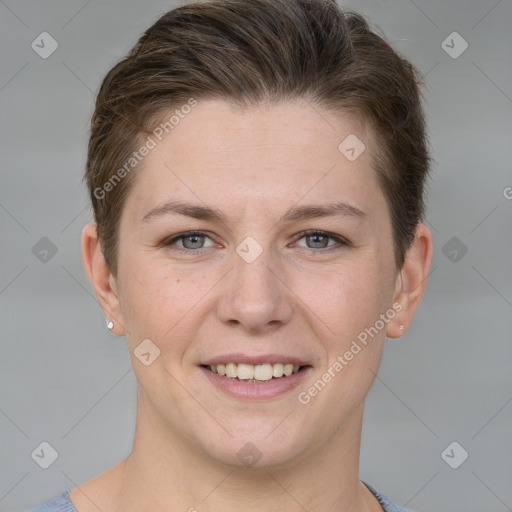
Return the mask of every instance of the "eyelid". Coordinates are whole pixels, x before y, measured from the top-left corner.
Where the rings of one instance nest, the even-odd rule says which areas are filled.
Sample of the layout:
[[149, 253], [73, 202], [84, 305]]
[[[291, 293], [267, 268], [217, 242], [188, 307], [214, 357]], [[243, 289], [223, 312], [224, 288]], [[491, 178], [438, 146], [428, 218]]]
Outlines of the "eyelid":
[[[310, 236], [316, 236], [314, 235], [323, 236], [335, 240], [338, 244], [338, 246], [335, 245], [328, 248], [323, 249], [323, 252], [325, 252], [329, 249], [334, 249], [340, 246], [354, 246], [349, 240], [342, 236], [331, 232], [317, 229], [312, 229], [310, 230], [303, 231], [297, 234], [297, 240]], [[305, 248], [317, 252], [322, 252], [322, 250], [317, 250], [309, 248]]]
[[[298, 241], [309, 236], [324, 236], [336, 241], [337, 244], [329, 247], [316, 249], [314, 248], [302, 247], [302, 249], [320, 253], [325, 252], [345, 246], [352, 247], [353, 245], [350, 241], [340, 235], [326, 231], [317, 229], [310, 229], [297, 233], [296, 237], [296, 241]], [[192, 236], [201, 236], [212, 239], [207, 232], [198, 230], [189, 230], [165, 238], [159, 245], [159, 247], [169, 247], [179, 240]], [[199, 253], [209, 248], [210, 247], [195, 249], [187, 249], [174, 246], [173, 250], [186, 253]]]
[[[191, 230], [179, 233], [167, 237], [158, 244], [159, 247], [167, 247], [172, 246], [176, 242], [182, 239], [192, 236], [203, 236], [207, 238], [212, 238], [206, 232], [197, 230]], [[190, 253], [194, 252], [198, 253], [207, 248], [192, 249], [188, 249], [177, 247], [173, 247], [173, 250]]]

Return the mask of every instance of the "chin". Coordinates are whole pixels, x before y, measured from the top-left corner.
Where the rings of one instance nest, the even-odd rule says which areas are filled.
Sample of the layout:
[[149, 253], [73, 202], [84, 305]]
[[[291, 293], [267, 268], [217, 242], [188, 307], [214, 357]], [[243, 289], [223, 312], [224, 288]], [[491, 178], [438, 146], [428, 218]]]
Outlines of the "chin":
[[283, 429], [275, 428], [284, 418], [272, 422], [266, 421], [257, 421], [251, 424], [247, 423], [225, 428], [233, 434], [233, 438], [223, 430], [219, 433], [217, 426], [215, 428], [218, 437], [210, 436], [204, 439], [204, 431], [200, 442], [203, 451], [209, 455], [211, 459], [217, 462], [234, 468], [259, 469], [271, 469], [284, 468], [290, 465], [297, 456], [304, 451], [306, 442], [303, 431], [294, 432], [289, 424]]

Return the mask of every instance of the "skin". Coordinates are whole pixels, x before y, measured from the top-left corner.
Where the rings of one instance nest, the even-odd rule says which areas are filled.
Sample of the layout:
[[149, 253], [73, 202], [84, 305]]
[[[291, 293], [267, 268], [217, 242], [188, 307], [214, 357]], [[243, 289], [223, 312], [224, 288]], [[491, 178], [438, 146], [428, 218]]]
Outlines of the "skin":
[[[427, 227], [420, 223], [402, 270], [395, 267], [390, 216], [372, 167], [373, 135], [355, 120], [301, 101], [253, 107], [242, 113], [223, 100], [202, 100], [144, 159], [121, 215], [118, 276], [112, 276], [102, 255], [94, 222], [86, 225], [82, 234], [83, 262], [106, 318], [114, 321], [113, 333], [126, 337], [138, 386], [138, 409], [133, 453], [110, 470], [72, 490], [70, 498], [79, 512], [91, 510], [114, 511], [195, 510], [202, 511], [382, 511], [378, 501], [359, 480], [359, 458], [364, 401], [378, 370], [386, 337], [399, 338], [411, 323], [425, 289], [432, 255], [432, 237]], [[228, 396], [211, 384], [197, 365], [211, 358], [233, 352], [255, 355], [270, 353], [292, 354], [307, 361], [313, 368], [305, 383], [275, 398], [249, 402]], [[348, 349], [357, 335], [398, 302], [403, 308], [306, 406], [298, 402], [297, 393], [308, 389]], [[364, 221], [353, 216], [317, 218], [284, 224], [280, 219], [291, 206], [346, 202], [366, 212]], [[140, 221], [150, 210], [171, 199], [218, 208], [227, 216], [226, 224], [170, 214]], [[337, 148], [351, 132], [366, 144], [366, 150], [352, 163]], [[134, 356], [135, 348], [147, 337], [160, 349], [160, 356], [147, 367]], [[262, 255], [249, 264], [235, 252], [238, 245], [249, 235], [261, 245]], [[249, 441], [262, 453], [257, 465], [249, 469], [236, 457], [239, 450]], [[345, 238], [352, 244], [344, 247], [334, 240], [300, 236], [302, 231], [316, 228]], [[168, 247], [158, 245], [167, 237], [189, 230], [202, 230], [207, 238], [178, 240]]]

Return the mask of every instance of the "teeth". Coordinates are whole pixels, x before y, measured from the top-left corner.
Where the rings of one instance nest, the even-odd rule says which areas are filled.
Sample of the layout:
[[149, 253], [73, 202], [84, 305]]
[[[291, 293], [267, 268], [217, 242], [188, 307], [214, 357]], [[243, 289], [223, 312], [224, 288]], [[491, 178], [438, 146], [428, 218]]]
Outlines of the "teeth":
[[232, 378], [237, 378], [240, 380], [255, 382], [256, 381], [267, 381], [273, 378], [279, 378], [283, 376], [289, 376], [298, 372], [301, 367], [298, 365], [278, 363], [272, 364], [263, 364], [255, 365], [245, 364], [228, 363], [226, 364], [210, 365], [209, 367], [212, 372]]
[[260, 364], [262, 365], [258, 365], [254, 366], [254, 379], [257, 380], [264, 381], [271, 380], [273, 377], [273, 366], [270, 364]]
[[228, 363], [227, 365], [226, 363], [225, 373], [227, 377], [235, 378], [238, 376], [237, 373], [237, 365], [234, 363]]
[[255, 368], [253, 365], [245, 364], [238, 364], [237, 367], [237, 377], [240, 379], [247, 379], [245, 380], [254, 379], [255, 377]]
[[281, 363], [277, 363], [273, 365], [273, 376], [277, 378], [282, 377], [284, 374], [284, 369], [283, 371], [284, 365]]

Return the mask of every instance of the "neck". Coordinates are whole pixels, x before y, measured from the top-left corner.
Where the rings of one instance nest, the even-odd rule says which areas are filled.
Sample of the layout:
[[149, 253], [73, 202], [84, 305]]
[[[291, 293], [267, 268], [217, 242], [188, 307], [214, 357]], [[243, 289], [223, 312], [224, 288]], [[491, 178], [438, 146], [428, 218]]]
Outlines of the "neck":
[[141, 510], [183, 511], [228, 512], [238, 512], [241, 508], [246, 512], [258, 511], [275, 512], [301, 512], [308, 510], [365, 512], [382, 509], [375, 498], [359, 480], [359, 453], [363, 411], [364, 405], [357, 409], [345, 424], [324, 445], [318, 445], [313, 453], [306, 453], [284, 463], [251, 468], [224, 464], [206, 454], [188, 439], [173, 431], [151, 412], [150, 407], [142, 401], [139, 393], [136, 429], [132, 453], [121, 464], [115, 509], [129, 512]]

